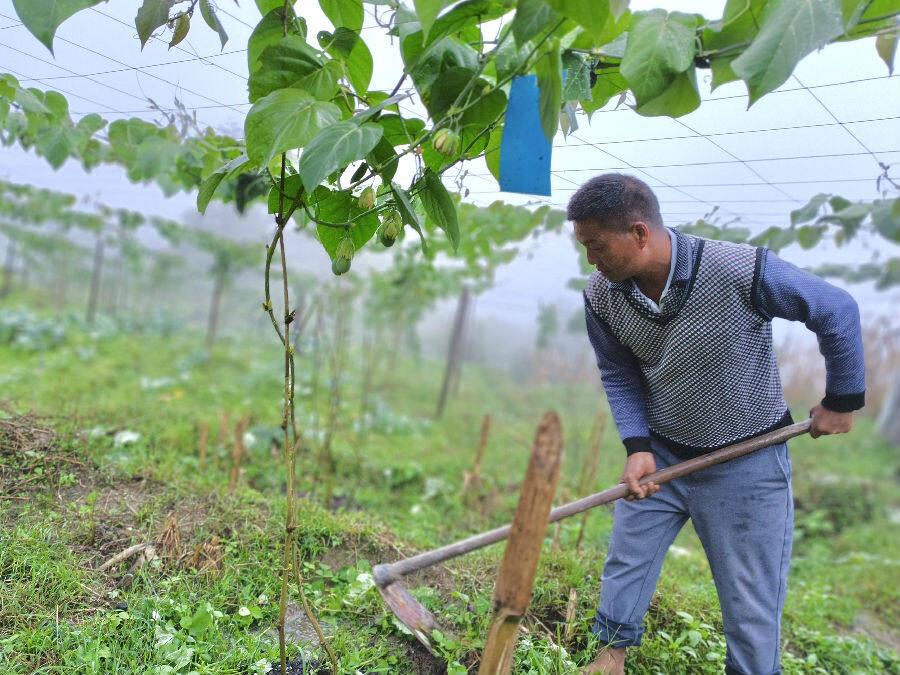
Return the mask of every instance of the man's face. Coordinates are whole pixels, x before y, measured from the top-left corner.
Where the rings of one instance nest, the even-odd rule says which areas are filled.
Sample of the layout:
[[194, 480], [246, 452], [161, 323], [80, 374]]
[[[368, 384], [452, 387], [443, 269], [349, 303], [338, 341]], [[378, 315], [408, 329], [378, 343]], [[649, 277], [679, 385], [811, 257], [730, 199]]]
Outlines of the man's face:
[[603, 227], [594, 220], [575, 222], [575, 237], [585, 247], [589, 263], [597, 268], [605, 277], [614, 282], [622, 281], [636, 275], [640, 269], [641, 254], [644, 248], [640, 245], [640, 239], [632, 229], [624, 231], [615, 228]]

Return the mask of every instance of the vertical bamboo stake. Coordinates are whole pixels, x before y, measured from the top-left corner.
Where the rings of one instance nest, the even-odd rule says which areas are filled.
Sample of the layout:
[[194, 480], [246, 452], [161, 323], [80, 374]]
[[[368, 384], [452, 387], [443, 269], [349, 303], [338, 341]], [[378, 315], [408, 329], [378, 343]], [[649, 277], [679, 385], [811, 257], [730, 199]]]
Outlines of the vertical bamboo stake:
[[201, 472], [205, 469], [206, 456], [209, 433], [209, 423], [204, 421], [200, 423], [198, 447], [199, 463], [199, 468]]
[[505, 675], [511, 672], [519, 623], [529, 603], [543, 540], [547, 529], [547, 522], [560, 472], [563, 441], [559, 418], [554, 412], [548, 412], [544, 416], [536, 432], [532, 454], [494, 591], [494, 617], [490, 626], [478, 675]]
[[[582, 480], [579, 486], [579, 494], [587, 494], [593, 488], [599, 467], [601, 443], [606, 424], [606, 415], [602, 409], [598, 409], [592, 434], [590, 448], [584, 459], [582, 474]], [[580, 551], [589, 512], [585, 511], [582, 516], [579, 532], [576, 542], [576, 551]]]
[[561, 521], [555, 522], [554, 531], [551, 547], [551, 551], [555, 553], [559, 550], [560, 545], [561, 529]]
[[229, 492], [233, 492], [237, 485], [239, 479], [241, 462], [246, 451], [243, 440], [244, 435], [246, 431], [248, 421], [245, 417], [239, 419], [235, 428], [235, 432], [234, 447], [232, 453], [232, 465], [228, 488]]
[[571, 588], [569, 596], [566, 611], [565, 624], [564, 641], [568, 642], [570, 639], [574, 631], [578, 600], [577, 588]]
[[465, 473], [464, 478], [463, 492], [465, 497], [467, 492], [479, 484], [482, 465], [488, 440], [492, 425], [492, 416], [485, 413], [482, 424], [480, 437], [473, 464], [472, 471]]
[[227, 411], [221, 411], [217, 437], [217, 446], [224, 446], [227, 440], [228, 429], [230, 424], [229, 419], [229, 415]]
[[449, 344], [444, 376], [435, 416], [439, 420], [443, 415], [450, 392], [451, 384], [456, 374], [462, 354], [463, 338], [471, 297], [468, 287], [464, 287], [461, 292], [457, 307], [451, 336]]

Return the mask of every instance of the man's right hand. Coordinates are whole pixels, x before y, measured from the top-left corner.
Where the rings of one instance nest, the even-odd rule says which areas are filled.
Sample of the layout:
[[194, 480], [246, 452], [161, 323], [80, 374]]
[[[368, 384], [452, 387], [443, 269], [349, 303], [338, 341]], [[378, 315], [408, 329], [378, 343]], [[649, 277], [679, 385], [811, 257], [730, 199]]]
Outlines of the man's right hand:
[[627, 500], [642, 499], [659, 492], [660, 486], [652, 482], [645, 485], [639, 485], [639, 480], [643, 477], [656, 471], [655, 458], [653, 452], [637, 452], [628, 456], [623, 474], [620, 478], [620, 483], [625, 483], [631, 492], [626, 498]]

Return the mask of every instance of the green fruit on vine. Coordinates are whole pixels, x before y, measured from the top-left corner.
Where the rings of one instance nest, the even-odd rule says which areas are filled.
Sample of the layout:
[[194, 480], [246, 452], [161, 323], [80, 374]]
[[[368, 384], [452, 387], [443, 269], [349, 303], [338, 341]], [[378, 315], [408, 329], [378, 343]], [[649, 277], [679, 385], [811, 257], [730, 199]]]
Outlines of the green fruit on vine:
[[371, 209], [375, 204], [376, 196], [375, 191], [371, 186], [364, 189], [358, 200], [359, 207], [365, 210]]
[[403, 228], [403, 223], [399, 211], [393, 210], [383, 216], [381, 228], [379, 230], [379, 241], [386, 247], [392, 247]]
[[349, 236], [345, 236], [339, 243], [335, 254], [335, 258], [341, 258], [349, 261], [352, 259], [355, 252], [355, 248], [352, 240]]
[[443, 128], [437, 131], [434, 136], [432, 142], [435, 149], [441, 154], [445, 156], [455, 156], [459, 153], [461, 141], [458, 133], [450, 129]]
[[348, 259], [335, 257], [332, 261], [332, 272], [336, 275], [341, 275], [349, 271], [352, 262]]

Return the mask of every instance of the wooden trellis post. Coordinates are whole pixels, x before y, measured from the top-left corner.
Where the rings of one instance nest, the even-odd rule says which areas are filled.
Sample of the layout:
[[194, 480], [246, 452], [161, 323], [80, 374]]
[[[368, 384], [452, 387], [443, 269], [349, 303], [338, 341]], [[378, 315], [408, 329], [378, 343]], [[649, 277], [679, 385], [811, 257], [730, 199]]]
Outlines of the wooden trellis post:
[[206, 456], [209, 434], [209, 423], [204, 421], [200, 423], [199, 428], [198, 453], [199, 460], [198, 461], [198, 465], [201, 472], [205, 469]]
[[471, 472], [465, 472], [464, 477], [463, 494], [465, 498], [471, 489], [477, 488], [480, 482], [481, 469], [489, 436], [492, 424], [492, 418], [490, 414], [485, 414], [482, 424], [480, 437], [475, 456]]
[[234, 447], [232, 453], [232, 466], [230, 474], [228, 489], [229, 493], [234, 491], [239, 481], [240, 475], [240, 467], [246, 451], [243, 438], [248, 426], [248, 419], [245, 417], [239, 419], [236, 425], [235, 432]]
[[494, 591], [494, 617], [490, 626], [478, 675], [505, 675], [511, 672], [519, 624], [528, 606], [552, 503], [560, 473], [563, 441], [559, 417], [551, 411], [544, 415], [536, 433], [533, 450]]

